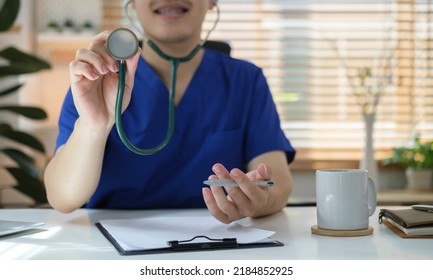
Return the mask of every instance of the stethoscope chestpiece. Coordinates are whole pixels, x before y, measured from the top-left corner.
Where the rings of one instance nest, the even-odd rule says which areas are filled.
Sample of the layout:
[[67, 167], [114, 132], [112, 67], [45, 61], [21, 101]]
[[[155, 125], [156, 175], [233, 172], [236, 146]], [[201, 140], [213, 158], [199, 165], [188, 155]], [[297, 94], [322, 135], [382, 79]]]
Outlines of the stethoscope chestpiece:
[[119, 28], [112, 31], [108, 37], [106, 45], [108, 51], [112, 57], [118, 60], [123, 61], [134, 56], [137, 52], [139, 46], [139, 42], [137, 37], [134, 32], [126, 28]]

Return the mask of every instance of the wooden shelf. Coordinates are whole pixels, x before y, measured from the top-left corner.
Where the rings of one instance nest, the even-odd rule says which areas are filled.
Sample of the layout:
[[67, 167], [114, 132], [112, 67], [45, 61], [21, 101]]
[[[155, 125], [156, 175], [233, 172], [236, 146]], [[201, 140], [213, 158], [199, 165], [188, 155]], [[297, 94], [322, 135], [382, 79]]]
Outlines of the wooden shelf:
[[78, 49], [82, 48], [86, 48], [89, 44], [94, 34], [80, 33], [63, 34], [61, 33], [40, 33], [37, 38], [38, 44], [37, 43], [38, 54], [49, 60], [52, 64], [67, 64], [75, 58], [76, 53]]
[[433, 205], [433, 189], [429, 190], [413, 190], [406, 189], [402, 190], [384, 190], [378, 192], [377, 197], [378, 205], [403, 205], [424, 204], [429, 204]]
[[[406, 206], [416, 204], [424, 204], [433, 205], [433, 189], [428, 191], [422, 191], [400, 190], [393, 190], [379, 191], [377, 194], [377, 209], [380, 209], [381, 206], [397, 205]], [[288, 202], [288, 206], [315, 206], [316, 202], [315, 197], [291, 197]]]

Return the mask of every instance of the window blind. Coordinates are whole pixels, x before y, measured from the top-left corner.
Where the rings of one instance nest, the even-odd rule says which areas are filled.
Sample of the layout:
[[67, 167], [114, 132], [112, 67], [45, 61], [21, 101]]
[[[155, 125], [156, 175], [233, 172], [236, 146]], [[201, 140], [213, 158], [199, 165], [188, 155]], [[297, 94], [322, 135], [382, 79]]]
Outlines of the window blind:
[[[374, 125], [374, 144], [378, 158], [383, 157], [383, 153], [410, 140], [415, 133], [425, 139], [433, 139], [432, 26], [432, 0], [255, 0], [218, 0], [221, 16], [217, 28], [212, 33], [209, 39], [227, 41], [232, 46], [232, 56], [251, 61], [262, 68], [267, 78], [286, 134], [296, 148], [308, 151], [312, 157], [326, 157], [338, 151], [347, 158], [359, 159], [359, 154], [364, 144], [364, 124], [362, 119], [363, 99], [368, 91], [381, 94], [375, 110], [377, 119]], [[213, 24], [217, 13], [210, 11], [203, 27], [203, 38]]]

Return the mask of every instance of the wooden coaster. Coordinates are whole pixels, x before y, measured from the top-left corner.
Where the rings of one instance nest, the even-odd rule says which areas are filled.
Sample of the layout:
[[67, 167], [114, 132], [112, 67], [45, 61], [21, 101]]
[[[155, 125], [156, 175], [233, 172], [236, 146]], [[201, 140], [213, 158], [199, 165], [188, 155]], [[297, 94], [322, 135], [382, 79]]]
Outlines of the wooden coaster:
[[373, 234], [373, 228], [369, 226], [368, 228], [360, 230], [331, 230], [318, 228], [318, 227], [319, 226], [315, 225], [311, 227], [312, 234], [313, 233], [314, 234], [326, 236], [339, 237], [349, 237], [364, 236]]

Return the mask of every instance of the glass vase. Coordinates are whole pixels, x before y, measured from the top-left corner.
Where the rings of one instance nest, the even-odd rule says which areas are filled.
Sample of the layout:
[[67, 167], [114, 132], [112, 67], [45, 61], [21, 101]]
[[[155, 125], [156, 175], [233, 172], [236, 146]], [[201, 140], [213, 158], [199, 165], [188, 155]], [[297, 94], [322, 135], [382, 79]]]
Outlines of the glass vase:
[[368, 171], [368, 176], [372, 178], [375, 183], [377, 189], [379, 186], [379, 176], [377, 163], [375, 159], [373, 134], [374, 130], [374, 125], [376, 114], [374, 113], [363, 114], [364, 126], [364, 145], [362, 153], [362, 157], [360, 161], [360, 169], [364, 169]]

